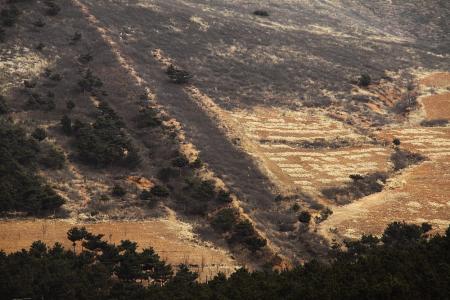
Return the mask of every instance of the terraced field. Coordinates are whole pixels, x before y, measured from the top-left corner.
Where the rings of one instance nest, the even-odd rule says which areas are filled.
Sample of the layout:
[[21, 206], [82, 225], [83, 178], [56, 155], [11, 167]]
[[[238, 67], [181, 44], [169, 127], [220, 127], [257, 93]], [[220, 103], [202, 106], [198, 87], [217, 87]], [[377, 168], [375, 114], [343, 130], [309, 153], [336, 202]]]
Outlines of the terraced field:
[[259, 159], [273, 178], [288, 189], [297, 188], [317, 196], [322, 188], [338, 185], [350, 181], [349, 174], [365, 174], [377, 171], [386, 171], [389, 167], [388, 163], [391, 150], [387, 147], [377, 144], [367, 137], [357, 133], [351, 128], [327, 116], [325, 111], [314, 109], [299, 111], [284, 111], [280, 109], [256, 109], [252, 111], [238, 112], [232, 115], [233, 119], [242, 126], [245, 135], [250, 141], [251, 145], [247, 145], [247, 150]]
[[[341, 207], [334, 208], [334, 214], [321, 225], [320, 231], [324, 236], [336, 237], [330, 230], [342, 237], [356, 237], [364, 233], [372, 233], [377, 234], [381, 233], [387, 224], [396, 220], [418, 223], [423, 222], [430, 222], [437, 231], [445, 230], [450, 221], [450, 127], [446, 126], [436, 127], [420, 127], [415, 116], [403, 124], [390, 128], [380, 133], [380, 137], [390, 141], [395, 137], [400, 139], [402, 148], [424, 155], [429, 159], [417, 166], [410, 167], [401, 174], [389, 180], [384, 190], [380, 193], [368, 196], [354, 203]], [[445, 113], [448, 108], [448, 104], [444, 105], [435, 102], [436, 99], [444, 99], [444, 101], [450, 101], [447, 93], [437, 94], [438, 98], [433, 95], [419, 98], [422, 111], [416, 112], [425, 119], [435, 119], [436, 115], [430, 112], [429, 107], [440, 106], [439, 116], [448, 119], [450, 115]], [[424, 93], [428, 88], [444, 88], [450, 86], [450, 81], [444, 81], [448, 76], [432, 75], [421, 81]]]

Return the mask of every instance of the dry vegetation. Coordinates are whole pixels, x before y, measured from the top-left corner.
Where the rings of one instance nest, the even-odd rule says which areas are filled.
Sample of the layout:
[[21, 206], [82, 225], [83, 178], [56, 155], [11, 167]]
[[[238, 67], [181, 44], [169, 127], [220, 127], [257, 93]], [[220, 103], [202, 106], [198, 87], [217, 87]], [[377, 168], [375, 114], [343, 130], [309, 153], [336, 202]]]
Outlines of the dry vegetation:
[[[448, 71], [448, 56], [444, 42], [446, 31], [437, 21], [449, 12], [444, 9], [438, 11], [431, 1], [419, 1], [406, 7], [396, 1], [376, 1], [372, 4], [353, 1], [283, 1], [268, 8], [237, 0], [229, 1], [127, 1], [62, 0], [57, 6], [31, 1], [18, 1], [17, 6], [24, 10], [13, 27], [7, 27], [1, 32], [0, 69], [0, 108], [30, 135], [43, 140], [43, 150], [67, 158], [61, 168], [40, 167], [39, 173], [66, 202], [52, 217], [61, 218], [46, 229], [46, 221], [10, 221], [0, 224], [0, 248], [19, 249], [40, 236], [47, 241], [60, 240], [70, 224], [85, 224], [118, 242], [125, 234], [144, 246], [151, 245], [162, 254], [169, 248], [184, 247], [194, 266], [204, 263], [197, 250], [207, 256], [217, 254], [227, 271], [238, 264], [260, 267], [267, 261], [273, 265], [283, 266], [328, 254], [325, 238], [354, 237], [364, 232], [379, 233], [387, 223], [400, 219], [416, 222], [429, 221], [442, 230], [449, 221], [449, 128], [446, 121], [450, 116], [448, 72], [430, 73], [437, 69]], [[179, 263], [183, 258], [167, 251], [168, 262]], [[22, 237], [16, 240], [5, 230], [7, 226]], [[182, 231], [190, 236], [188, 241], [176, 234], [186, 224]], [[219, 246], [217, 251], [208, 249], [212, 244]], [[217, 272], [209, 268], [202, 276]], [[424, 17], [425, 10], [436, 18]], [[400, 145], [391, 144], [394, 139], [399, 139]]]

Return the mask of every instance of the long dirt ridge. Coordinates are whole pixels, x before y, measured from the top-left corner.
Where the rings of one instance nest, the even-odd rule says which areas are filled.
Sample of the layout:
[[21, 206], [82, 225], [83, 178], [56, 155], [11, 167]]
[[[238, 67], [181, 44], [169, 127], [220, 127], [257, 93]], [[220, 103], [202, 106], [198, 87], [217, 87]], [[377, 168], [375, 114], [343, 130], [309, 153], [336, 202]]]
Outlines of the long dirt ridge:
[[[155, 101], [172, 117], [181, 122], [186, 138], [199, 150], [202, 160], [206, 162], [211, 170], [234, 192], [241, 201], [240, 207], [244, 208], [243, 215], [247, 215], [255, 225], [260, 234], [268, 240], [268, 244], [273, 252], [290, 260], [302, 260], [310, 258], [314, 253], [313, 247], [303, 246], [303, 241], [298, 240], [293, 243], [283, 241], [284, 237], [278, 232], [277, 224], [273, 223], [266, 214], [268, 210], [274, 209], [275, 188], [272, 184], [255, 164], [253, 158], [243, 151], [233, 145], [226, 135], [226, 130], [217, 126], [214, 116], [217, 112], [198, 100], [199, 90], [193, 85], [185, 89], [176, 86], [168, 81], [164, 71], [165, 65], [159, 60], [154, 58], [155, 49], [147, 49], [141, 51], [118, 41], [106, 33], [111, 32], [120, 24], [112, 24], [102, 20], [102, 11], [98, 7], [92, 8], [93, 4], [87, 4], [88, 1], [73, 0], [83, 9], [87, 16], [114, 48], [115, 52], [126, 65], [126, 69], [131, 70], [134, 75], [140, 77], [139, 81], [150, 87]], [[117, 20], [118, 16], [112, 16], [109, 11], [108, 17]]]
[[[182, 120], [183, 133], [192, 141], [191, 147], [195, 149], [198, 144], [202, 141], [207, 141], [220, 148], [226, 150], [221, 153], [220, 158], [215, 156], [216, 162], [220, 162], [218, 169], [211, 161], [210, 151], [202, 152], [202, 158], [209, 163], [215, 174], [233, 174], [232, 172], [228, 172], [223, 168], [230, 165], [251, 165], [250, 161], [235, 161], [241, 155], [233, 153], [231, 156], [222, 155], [230, 153], [230, 150], [234, 150], [229, 142], [221, 136], [222, 133], [215, 128], [215, 124], [193, 103], [189, 101], [189, 97], [180, 89], [178, 89], [171, 84], [166, 84], [162, 97], [158, 90], [157, 82], [164, 82], [168, 80], [162, 75], [161, 68], [157, 65], [153, 68], [156, 72], [151, 73], [151, 85], [147, 84], [147, 80], [140, 76], [141, 73], [134, 68], [136, 64], [130, 57], [124, 55], [116, 42], [109, 36], [96, 17], [90, 13], [89, 8], [78, 0], [72, 1], [77, 5], [86, 16], [90, 23], [95, 26], [107, 44], [111, 46], [112, 50], [120, 63], [136, 80], [140, 85], [144, 86], [145, 90], [149, 91], [149, 96], [162, 106], [164, 110], [168, 110], [168, 114], [178, 120]], [[205, 128], [207, 132], [201, 132], [195, 131], [195, 135], [191, 135], [193, 131], [186, 120], [195, 120], [203, 125], [195, 128]], [[268, 240], [268, 248], [274, 253], [280, 253], [279, 248], [273, 245], [269, 236], [262, 231], [258, 230], [259, 234]], [[258, 196], [251, 192], [249, 198], [266, 199], [274, 199], [270, 194], [265, 197], [260, 197], [265, 193], [258, 191]], [[244, 174], [237, 174], [235, 177], [236, 181], [231, 182], [222, 176], [218, 176], [231, 186], [234, 186]], [[245, 185], [240, 189], [236, 191], [238, 198], [248, 193], [248, 189], [249, 185]], [[262, 176], [253, 181], [252, 188], [260, 186]], [[250, 177], [251, 169], [244, 168], [246, 177]], [[251, 222], [255, 222], [255, 218], [250, 218]], [[141, 64], [148, 67], [148, 62]], [[249, 217], [244, 212], [243, 217]], [[204, 146], [200, 144], [200, 149]], [[230, 160], [235, 160], [231, 164]], [[255, 174], [258, 171], [254, 169]], [[181, 102], [184, 98], [185, 102]]]

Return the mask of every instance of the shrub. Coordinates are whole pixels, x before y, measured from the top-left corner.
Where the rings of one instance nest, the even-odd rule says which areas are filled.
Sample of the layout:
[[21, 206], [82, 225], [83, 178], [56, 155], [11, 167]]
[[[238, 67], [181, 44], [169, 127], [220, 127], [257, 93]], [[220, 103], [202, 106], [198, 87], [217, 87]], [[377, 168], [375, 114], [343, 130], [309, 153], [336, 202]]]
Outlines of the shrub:
[[65, 135], [71, 135], [72, 133], [72, 120], [66, 115], [64, 115], [61, 120], [61, 123], [62, 129]]
[[141, 111], [140, 111], [136, 119], [136, 123], [138, 128], [144, 128], [160, 126], [161, 125], [161, 121], [158, 117], [158, 115], [157, 111], [151, 108], [147, 108]]
[[396, 138], [393, 139], [393, 144], [398, 147], [398, 145], [399, 147], [401, 143], [400, 139]]
[[366, 74], [362, 74], [359, 78], [358, 81], [358, 85], [362, 87], [366, 87], [370, 85], [371, 81], [371, 79], [370, 75]]
[[40, 18], [34, 22], [33, 23], [34, 26], [39, 27], [43, 27], [47, 24]]
[[435, 119], [431, 120], [424, 120], [420, 122], [420, 125], [424, 127], [441, 127], [446, 126], [449, 122], [449, 120], [445, 119]]
[[425, 160], [425, 157], [420, 154], [416, 153], [408, 152], [410, 151], [404, 150], [396, 149], [394, 153], [393, 152], [390, 158], [394, 165], [394, 170], [397, 171], [408, 167], [409, 166], [420, 163], [421, 161]]
[[44, 44], [41, 42], [37, 44], [35, 48], [37, 49], [35, 50], [41, 51], [45, 48], [45, 44]]
[[254, 15], [262, 17], [268, 17], [269, 15], [269, 13], [267, 11], [263, 10], [255, 10], [253, 13]]
[[316, 219], [316, 223], [320, 223], [326, 220], [329, 216], [333, 214], [333, 211], [329, 208], [328, 207], [326, 208], [320, 212], [320, 216], [316, 216], [315, 221]]
[[18, 9], [13, 5], [12, 4], [9, 8], [5, 8], [0, 11], [0, 16], [1, 24], [4, 26], [8, 27], [12, 27], [17, 21], [17, 19], [20, 13]]
[[171, 178], [175, 178], [175, 177], [179, 176], [180, 172], [177, 170], [171, 167], [165, 167], [167, 168], [163, 168], [158, 171], [157, 178], [164, 182], [168, 182]]
[[296, 212], [297, 211], [300, 209], [300, 205], [297, 203], [296, 203], [292, 206], [292, 210]]
[[99, 198], [100, 201], [105, 202], [109, 201], [111, 199], [108, 197], [109, 196], [105, 194], [101, 194]]
[[121, 186], [117, 184], [115, 185], [114, 186], [112, 190], [112, 195], [116, 197], [122, 197], [126, 195], [126, 190]]
[[75, 43], [80, 40], [81, 40], [82, 36], [83, 35], [79, 32], [75, 32], [72, 38], [71, 39], [72, 42]]
[[62, 78], [61, 74], [57, 73], [53, 73], [49, 75], [48, 78], [53, 81], [57, 81], [58, 82], [62, 80]]
[[164, 198], [169, 196], [169, 192], [168, 189], [163, 186], [159, 185], [155, 185], [155, 186], [151, 188], [151, 193], [156, 196], [159, 197]]
[[221, 232], [227, 232], [231, 230], [236, 223], [238, 219], [238, 215], [236, 211], [234, 209], [230, 208], [226, 208], [221, 210], [215, 215], [215, 216], [211, 222], [211, 225], [216, 231]]
[[228, 203], [232, 202], [232, 199], [230, 195], [230, 192], [226, 191], [221, 189], [218, 193], [216, 199], [218, 202], [223, 203]]
[[311, 214], [307, 211], [303, 211], [299, 214], [298, 219], [301, 223], [309, 223], [311, 219]]
[[78, 82], [79, 87], [80, 87], [83, 92], [86, 91], [90, 92], [94, 90], [93, 89], [101, 87], [103, 83], [99, 78], [94, 75], [90, 69], [88, 69], [83, 76]]
[[186, 157], [182, 156], [178, 156], [172, 161], [172, 165], [175, 167], [181, 168], [185, 167], [189, 164], [189, 160]]
[[39, 141], [42, 141], [47, 137], [47, 133], [45, 129], [41, 128], [36, 128], [31, 135], [34, 138]]
[[191, 164], [190, 162], [190, 167], [196, 169], [201, 168], [203, 164], [203, 163], [199, 157], [197, 157]]
[[405, 95], [407, 96], [402, 97], [402, 99], [395, 103], [394, 107], [392, 109], [393, 112], [399, 114], [404, 114], [408, 113], [414, 109], [418, 106], [417, 98], [416, 96], [412, 94]]
[[9, 113], [9, 108], [6, 102], [6, 101], [3, 96], [0, 95], [0, 115], [6, 114]]
[[5, 41], [5, 35], [6, 37], [5, 31], [4, 29], [0, 27], [0, 43], [6, 42]]
[[305, 107], [315, 107], [322, 108], [329, 107], [332, 103], [331, 99], [327, 97], [321, 96], [316, 96], [311, 98], [309, 97], [302, 102]]
[[187, 83], [193, 76], [188, 72], [187, 71], [175, 68], [173, 65], [171, 65], [167, 68], [166, 72], [170, 80], [175, 83], [180, 84]]
[[34, 81], [32, 81], [24, 80], [23, 83], [26, 89], [27, 88], [35, 88], [37, 83]]
[[66, 108], [70, 111], [74, 109], [76, 105], [75, 104], [72, 100], [70, 100], [66, 102]]
[[66, 160], [65, 154], [64, 154], [63, 150], [53, 145], [48, 145], [42, 152], [40, 156], [39, 161], [44, 167], [51, 169], [61, 169], [64, 167]]
[[143, 190], [140, 194], [140, 196], [139, 196], [141, 200], [148, 200], [152, 199], [152, 193], [148, 190]]
[[83, 64], [87, 64], [88, 63], [91, 61], [92, 61], [93, 57], [90, 53], [85, 53], [87, 54], [83, 54], [79, 56], [78, 61]]
[[45, 1], [46, 7], [47, 5], [46, 14], [49, 16], [56, 16], [61, 10], [61, 9], [57, 4], [52, 1]]

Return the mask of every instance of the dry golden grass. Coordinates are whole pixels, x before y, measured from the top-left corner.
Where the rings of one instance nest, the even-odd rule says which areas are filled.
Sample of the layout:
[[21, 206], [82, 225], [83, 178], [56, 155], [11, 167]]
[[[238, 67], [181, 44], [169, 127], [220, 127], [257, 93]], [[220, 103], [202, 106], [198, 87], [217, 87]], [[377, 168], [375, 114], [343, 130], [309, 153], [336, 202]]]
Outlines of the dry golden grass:
[[66, 231], [74, 226], [85, 226], [90, 231], [97, 234], [103, 234], [106, 241], [117, 244], [122, 240], [128, 239], [137, 242], [140, 248], [153, 247], [162, 258], [174, 265], [182, 263], [190, 264], [193, 271], [198, 271], [202, 281], [212, 277], [220, 271], [229, 274], [235, 269], [236, 263], [227, 252], [208, 243], [199, 242], [197, 238], [192, 232], [192, 225], [175, 220], [158, 219], [144, 222], [118, 222], [110, 221], [101, 223], [75, 224], [68, 221], [54, 220], [0, 221], [0, 248], [7, 252], [17, 251], [28, 248], [33, 241], [40, 240], [49, 245], [59, 242], [68, 249], [72, 249], [71, 242], [67, 240]]

